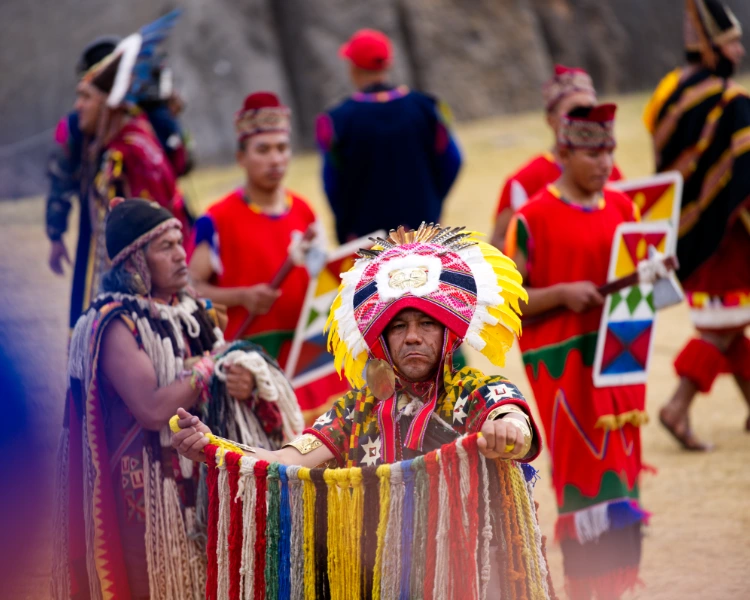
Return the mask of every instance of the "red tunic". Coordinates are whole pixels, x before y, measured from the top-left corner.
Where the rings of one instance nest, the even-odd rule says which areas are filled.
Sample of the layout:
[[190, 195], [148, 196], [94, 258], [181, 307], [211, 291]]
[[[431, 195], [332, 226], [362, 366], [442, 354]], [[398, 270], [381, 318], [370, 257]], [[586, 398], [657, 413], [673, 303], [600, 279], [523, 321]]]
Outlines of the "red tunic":
[[[507, 179], [502, 189], [499, 199], [496, 215], [508, 208], [516, 211], [546, 186], [556, 181], [561, 176], [561, 169], [551, 152], [545, 152], [533, 158]], [[610, 182], [623, 179], [622, 173], [615, 164], [610, 177]]]
[[[539, 410], [552, 460], [552, 478], [558, 504], [557, 536], [562, 546], [567, 585], [574, 597], [588, 597], [591, 590], [604, 590], [613, 597], [636, 584], [641, 552], [640, 523], [648, 516], [638, 505], [638, 476], [642, 468], [639, 426], [645, 416], [645, 385], [594, 388], [592, 373], [602, 308], [582, 314], [568, 311], [540, 322], [525, 325], [520, 342], [525, 366]], [[562, 283], [587, 280], [599, 285], [606, 283], [612, 242], [616, 228], [620, 223], [637, 220], [637, 208], [624, 193], [606, 188], [600, 206], [590, 210], [566, 202], [551, 184], [519, 210], [510, 225], [506, 251], [512, 257], [519, 251], [527, 256], [528, 273], [525, 283], [529, 288], [543, 288]]]
[[[216, 269], [215, 284], [222, 288], [244, 287], [271, 282], [286, 260], [293, 230], [303, 232], [315, 221], [315, 215], [303, 198], [291, 192], [287, 192], [288, 210], [280, 216], [271, 216], [259, 211], [245, 201], [243, 190], [236, 190], [210, 207], [206, 215], [212, 222], [215, 235], [214, 242], [220, 263]], [[278, 358], [282, 364], [286, 357], [309, 282], [309, 277], [304, 267], [295, 267], [281, 286], [281, 294], [267, 314], [256, 317], [243, 335], [264, 346], [271, 355]], [[229, 340], [233, 339], [249, 315], [245, 308], [237, 306], [228, 309], [228, 324], [224, 336]]]
[[[243, 190], [236, 190], [209, 208], [206, 214], [196, 222], [196, 245], [204, 241], [209, 243], [216, 258], [214, 284], [225, 288], [250, 286], [262, 283], [270, 283], [286, 260], [293, 230], [303, 232], [316, 220], [314, 213], [302, 197], [287, 190], [288, 209], [283, 215], [273, 216], [265, 214], [246, 202]], [[267, 314], [256, 317], [243, 334], [244, 337], [260, 345], [284, 367], [287, 359], [309, 283], [309, 277], [304, 267], [295, 267], [281, 286], [281, 294]], [[295, 390], [299, 405], [308, 424], [330, 407], [335, 399], [348, 389], [347, 383], [335, 374], [312, 382]], [[249, 315], [245, 308], [237, 306], [228, 308], [228, 323], [225, 333], [226, 340], [233, 340]]]
[[[604, 417], [644, 410], [645, 385], [637, 385], [597, 388], [593, 386], [592, 367], [602, 309], [579, 314], [569, 311], [538, 323], [525, 325], [520, 343], [527, 372], [540, 411], [553, 461], [553, 479], [561, 513], [578, 510], [608, 500], [637, 495], [636, 479], [641, 467], [638, 429], [629, 424], [619, 430], [609, 432], [596, 424]], [[508, 251], [512, 257], [516, 251], [526, 254], [528, 270], [526, 285], [532, 288], [544, 288], [560, 283], [588, 280], [598, 285], [606, 283], [612, 240], [617, 226], [623, 222], [636, 220], [637, 212], [631, 200], [623, 193], [605, 188], [603, 203], [597, 209], [586, 211], [561, 199], [555, 187], [549, 186], [517, 213], [509, 235]]]

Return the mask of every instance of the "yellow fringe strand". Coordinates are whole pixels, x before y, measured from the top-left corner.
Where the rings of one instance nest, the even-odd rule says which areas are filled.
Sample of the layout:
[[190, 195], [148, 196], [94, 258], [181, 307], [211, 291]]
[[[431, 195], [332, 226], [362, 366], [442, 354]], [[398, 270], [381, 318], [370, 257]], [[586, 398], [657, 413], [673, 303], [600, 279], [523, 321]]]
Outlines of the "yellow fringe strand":
[[303, 507], [304, 517], [303, 540], [304, 574], [304, 596], [305, 600], [315, 600], [315, 532], [314, 528], [315, 516], [315, 506], [316, 494], [315, 487], [311, 480], [309, 468], [300, 468], [298, 472], [298, 477], [303, 483]]
[[381, 584], [384, 546], [390, 506], [390, 464], [384, 464], [377, 467], [376, 474], [380, 480], [380, 511], [377, 532], [377, 545], [376, 560], [373, 575], [373, 598], [380, 598], [381, 594]]

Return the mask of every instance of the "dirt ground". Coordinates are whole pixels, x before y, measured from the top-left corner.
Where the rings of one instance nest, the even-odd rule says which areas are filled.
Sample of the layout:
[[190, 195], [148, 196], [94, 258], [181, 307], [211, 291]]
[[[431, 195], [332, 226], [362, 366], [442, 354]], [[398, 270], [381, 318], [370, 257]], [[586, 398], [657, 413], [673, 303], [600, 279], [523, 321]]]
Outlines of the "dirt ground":
[[[630, 597], [651, 600], [703, 599], [729, 600], [749, 598], [748, 571], [750, 564], [750, 465], [750, 435], [741, 430], [748, 411], [731, 378], [720, 377], [710, 396], [698, 398], [693, 415], [696, 432], [718, 444], [715, 453], [698, 455], [681, 452], [655, 421], [643, 428], [644, 460], [659, 472], [643, 475], [642, 496], [645, 507], [654, 514], [645, 540], [642, 574], [644, 587]], [[0, 498], [0, 514], [13, 516], [0, 524], [1, 537], [14, 542], [0, 551], [0, 564], [8, 552], [15, 559], [7, 577], [0, 572], [0, 597], [22, 600], [47, 598], [51, 552], [51, 517], [54, 504], [53, 463], [62, 416], [69, 277], [57, 278], [46, 267], [48, 245], [43, 232], [43, 202], [40, 198], [0, 204], [0, 305], [6, 309], [0, 317], [0, 339], [12, 345], [11, 355], [22, 378], [27, 443], [37, 461], [30, 469], [11, 459], [17, 484], [7, 487]], [[445, 209], [444, 224], [463, 225], [488, 233], [500, 182], [518, 163], [549, 144], [548, 134], [538, 113], [477, 122], [457, 129], [465, 155], [465, 167]], [[680, 305], [659, 315], [648, 392], [648, 410], [654, 416], [677, 383], [670, 362], [691, 334], [686, 308]], [[651, 172], [650, 146], [639, 119], [644, 96], [622, 97], [618, 127], [619, 146], [617, 159], [627, 176], [640, 176]], [[202, 170], [182, 183], [194, 208], [202, 208], [241, 182], [241, 174], [234, 168]], [[296, 158], [289, 177], [289, 187], [308, 197], [330, 228], [330, 216], [323, 199], [318, 176], [319, 162], [313, 155]], [[546, 454], [536, 463], [542, 476], [536, 488], [543, 530], [551, 537], [555, 514]], [[517, 349], [501, 371], [531, 396]], [[560, 550], [552, 545], [549, 556], [557, 588], [562, 591]], [[469, 360], [489, 372], [499, 371], [473, 352]], [[66, 238], [71, 254], [75, 237], [72, 231]], [[13, 431], [15, 425], [6, 423], [5, 431]]]

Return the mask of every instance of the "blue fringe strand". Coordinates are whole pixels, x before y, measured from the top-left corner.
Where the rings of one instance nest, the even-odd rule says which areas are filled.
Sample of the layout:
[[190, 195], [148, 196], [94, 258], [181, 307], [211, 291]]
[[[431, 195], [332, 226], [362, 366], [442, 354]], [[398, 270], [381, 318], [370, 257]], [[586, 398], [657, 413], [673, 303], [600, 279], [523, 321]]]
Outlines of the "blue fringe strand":
[[401, 570], [400, 591], [399, 600], [410, 600], [410, 585], [412, 558], [414, 497], [415, 484], [414, 472], [411, 468], [412, 460], [402, 462], [402, 470], [405, 487], [405, 494], [402, 512], [401, 553]]
[[278, 600], [291, 600], [290, 560], [291, 560], [290, 552], [291, 532], [292, 523], [289, 492], [289, 484], [285, 465], [279, 465], [279, 473], [281, 485], [280, 508], [280, 533], [279, 556], [279, 587]]

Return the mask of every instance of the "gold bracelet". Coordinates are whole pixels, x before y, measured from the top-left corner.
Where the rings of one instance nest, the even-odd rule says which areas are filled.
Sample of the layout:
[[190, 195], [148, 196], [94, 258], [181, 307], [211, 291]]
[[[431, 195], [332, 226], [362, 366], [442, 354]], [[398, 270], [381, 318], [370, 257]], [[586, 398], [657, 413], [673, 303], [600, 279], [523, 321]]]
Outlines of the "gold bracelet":
[[304, 455], [309, 453], [323, 445], [320, 439], [315, 436], [315, 435], [307, 433], [283, 445], [282, 448], [290, 447], [294, 447], [300, 454]]
[[516, 405], [512, 404], [504, 404], [504, 405], [496, 407], [490, 411], [487, 417], [487, 420], [494, 420], [503, 416], [510, 413], [514, 413], [522, 415], [528, 419], [527, 414], [520, 408]]
[[[506, 421], [511, 423], [521, 431], [523, 435], [523, 446], [514, 454], [514, 458], [522, 458], [527, 455], [531, 447], [533, 436], [532, 431], [528, 423], [515, 418], [511, 418]], [[507, 451], [512, 451], [512, 449]]]

